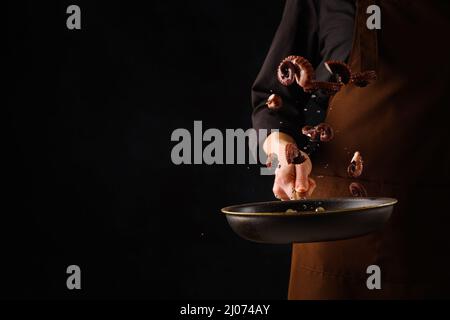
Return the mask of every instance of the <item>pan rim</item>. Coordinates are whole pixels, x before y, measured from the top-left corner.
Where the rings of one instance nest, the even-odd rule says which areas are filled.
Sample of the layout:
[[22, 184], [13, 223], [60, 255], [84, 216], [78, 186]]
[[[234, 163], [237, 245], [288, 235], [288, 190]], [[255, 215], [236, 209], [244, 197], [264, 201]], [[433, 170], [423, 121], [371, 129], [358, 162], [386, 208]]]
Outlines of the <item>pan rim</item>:
[[[256, 205], [276, 203], [280, 201], [255, 202], [251, 203], [247, 203], [236, 205], [228, 206], [221, 209], [221, 213], [226, 215], [237, 216], [250, 216], [254, 217], [263, 216], [289, 217], [300, 216], [310, 216], [313, 214], [315, 216], [335, 214], [350, 213], [357, 211], [363, 211], [371, 209], [381, 208], [395, 205], [399, 201], [395, 198], [383, 197], [365, 197], [361, 198], [341, 197], [336, 198], [318, 199], [311, 199], [309, 200], [320, 202], [320, 201], [341, 200], [359, 199], [360, 200], [379, 200], [383, 202], [381, 204], [366, 206], [345, 209], [327, 210], [323, 212], [318, 213], [314, 211], [288, 212], [241, 212], [233, 211], [233, 208]], [[305, 200], [291, 200], [285, 202], [298, 203]]]

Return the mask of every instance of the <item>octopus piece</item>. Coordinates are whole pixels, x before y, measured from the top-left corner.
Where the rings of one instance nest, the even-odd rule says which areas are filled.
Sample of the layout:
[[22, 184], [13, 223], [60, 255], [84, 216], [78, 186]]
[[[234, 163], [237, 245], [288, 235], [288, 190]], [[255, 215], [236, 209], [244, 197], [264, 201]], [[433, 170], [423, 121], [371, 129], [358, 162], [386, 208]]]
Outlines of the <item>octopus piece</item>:
[[343, 85], [342, 83], [333, 82], [317, 81], [313, 81], [311, 82], [310, 82], [309, 86], [304, 88], [304, 91], [310, 93], [316, 91], [321, 90], [327, 95], [333, 95], [340, 91]]
[[363, 169], [363, 162], [362, 157], [359, 151], [357, 151], [355, 152], [350, 164], [347, 169], [347, 172], [350, 177], [355, 178], [359, 177], [362, 173]]
[[269, 109], [276, 110], [280, 109], [283, 105], [283, 102], [281, 97], [275, 94], [271, 94], [267, 100], [266, 105], [267, 105]]
[[349, 186], [349, 190], [351, 195], [354, 197], [367, 197], [367, 192], [363, 185], [359, 183], [355, 182], [352, 182]]
[[338, 61], [331, 60], [324, 63], [325, 67], [336, 79], [337, 83], [347, 84], [349, 83], [351, 79], [352, 73], [350, 68], [346, 63]]
[[287, 57], [292, 59], [292, 61], [297, 68], [299, 72], [295, 73], [295, 78], [298, 85], [304, 89], [310, 87], [310, 83], [314, 80], [315, 76], [314, 68], [313, 67], [311, 63], [305, 58], [301, 56], [289, 56], [291, 57]]
[[292, 84], [296, 81], [298, 85], [304, 89], [310, 87], [313, 80], [315, 76], [314, 69], [312, 65], [305, 57], [292, 55], [285, 58], [280, 64], [278, 68], [277, 73], [278, 79], [282, 85], [288, 86]]
[[304, 126], [302, 129], [302, 134], [310, 138], [310, 140], [315, 141], [319, 140], [319, 136], [320, 134], [321, 133], [317, 132], [316, 127], [312, 126]]
[[332, 140], [334, 137], [334, 131], [331, 126], [325, 123], [322, 123], [315, 127], [316, 132], [318, 132], [320, 136], [320, 141], [324, 142], [328, 142]]
[[277, 70], [277, 76], [280, 83], [285, 86], [289, 86], [295, 82], [296, 78], [296, 74], [299, 72], [298, 69], [291, 60], [290, 57], [288, 57], [282, 61], [279, 66]]
[[351, 71], [345, 63], [336, 61], [328, 61], [326, 67], [338, 77], [340, 81], [334, 82], [316, 81], [315, 76], [314, 67], [305, 57], [292, 55], [285, 58], [278, 67], [277, 74], [278, 79], [282, 85], [289, 86], [295, 81], [306, 93], [310, 93], [321, 90], [328, 95], [334, 95], [341, 89], [343, 85], [349, 83], [351, 78]]
[[300, 164], [307, 160], [306, 159], [296, 145], [292, 143], [290, 143], [286, 145], [285, 149], [285, 153], [288, 165], [289, 164]]
[[365, 87], [371, 82], [376, 80], [377, 79], [377, 75], [375, 71], [371, 70], [368, 71], [360, 72], [359, 72], [352, 74], [351, 79], [351, 83], [358, 87]]

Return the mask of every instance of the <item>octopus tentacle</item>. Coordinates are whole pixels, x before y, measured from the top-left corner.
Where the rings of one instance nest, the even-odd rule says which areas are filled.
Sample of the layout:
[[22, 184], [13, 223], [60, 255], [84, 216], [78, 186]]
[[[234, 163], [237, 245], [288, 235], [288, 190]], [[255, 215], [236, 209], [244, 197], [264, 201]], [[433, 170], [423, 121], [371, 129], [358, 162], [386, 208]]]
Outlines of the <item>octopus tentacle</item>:
[[266, 106], [267, 105], [269, 109], [276, 110], [280, 109], [283, 105], [283, 101], [281, 97], [275, 94], [273, 94], [269, 96], [266, 102]]
[[308, 125], [303, 127], [302, 130], [302, 134], [310, 138], [310, 141], [317, 141], [319, 140], [323, 142], [327, 142], [331, 141], [334, 137], [334, 131], [332, 127], [328, 124], [326, 123], [321, 123], [318, 125], [313, 127]]
[[299, 71], [296, 75], [296, 81], [299, 86], [303, 88], [309, 87], [310, 83], [314, 81], [315, 75], [314, 69], [311, 63], [305, 58], [301, 56], [289, 56], [293, 58], [292, 62], [296, 65]]
[[332, 75], [336, 77], [336, 81], [339, 83], [347, 84], [350, 82], [352, 74], [350, 67], [345, 63], [340, 61], [333, 60], [329, 60], [324, 63], [325, 67]]
[[279, 80], [281, 84], [287, 86], [291, 85], [295, 80], [299, 86], [303, 88], [309, 87], [315, 76], [314, 69], [311, 63], [305, 58], [301, 56], [292, 55], [285, 58], [280, 64], [277, 71], [278, 80]]
[[368, 71], [358, 72], [352, 74], [350, 82], [359, 87], [363, 87], [367, 86], [370, 82], [377, 80], [377, 75], [375, 71], [371, 70]]
[[316, 126], [316, 131], [320, 133], [320, 141], [324, 142], [328, 142], [332, 140], [334, 137], [334, 131], [332, 127], [326, 123], [322, 123]]
[[316, 127], [307, 125], [302, 128], [302, 134], [310, 138], [311, 141], [315, 141], [319, 140], [318, 138], [320, 133], [316, 130]]
[[352, 182], [349, 186], [349, 190], [351, 195], [354, 197], [367, 197], [367, 192], [363, 185], [359, 183], [355, 182]]
[[334, 82], [316, 81], [312, 81], [308, 87], [304, 88], [305, 92], [313, 92], [318, 90], [322, 90], [328, 95], [332, 95], [337, 93], [342, 88], [343, 84], [341, 83]]
[[286, 145], [285, 149], [285, 153], [286, 159], [288, 164], [300, 164], [306, 161], [306, 159], [296, 145], [292, 143], [290, 143]]
[[296, 66], [291, 61], [286, 58], [282, 61], [278, 67], [277, 72], [277, 76], [280, 83], [285, 86], [289, 86], [294, 83], [295, 79], [295, 76], [298, 71]]
[[362, 157], [359, 151], [357, 151], [355, 152], [350, 164], [347, 169], [347, 172], [350, 177], [355, 178], [359, 177], [362, 174], [363, 170], [363, 162]]
[[372, 81], [376, 80], [377, 78], [376, 72], [372, 70], [353, 73], [350, 67], [344, 62], [333, 60], [326, 61], [325, 64], [326, 69], [335, 77], [336, 82], [316, 81], [315, 78], [315, 72], [313, 66], [305, 57], [293, 55], [284, 58], [278, 67], [277, 74], [278, 79], [282, 85], [289, 86], [295, 82], [307, 93], [311, 93], [318, 90], [322, 90], [326, 95], [335, 95], [343, 86], [351, 83], [359, 87], [365, 87]]

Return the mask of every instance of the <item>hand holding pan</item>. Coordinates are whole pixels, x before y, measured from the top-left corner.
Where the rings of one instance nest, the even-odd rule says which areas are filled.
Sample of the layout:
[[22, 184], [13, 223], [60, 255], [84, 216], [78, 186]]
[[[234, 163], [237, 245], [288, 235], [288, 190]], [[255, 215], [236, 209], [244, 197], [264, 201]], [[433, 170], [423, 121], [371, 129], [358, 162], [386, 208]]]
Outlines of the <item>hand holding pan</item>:
[[246, 204], [227, 207], [222, 209], [231, 228], [242, 238], [256, 242], [276, 244], [289, 243], [300, 243], [329, 241], [353, 238], [373, 232], [382, 227], [389, 218], [398, 200], [391, 198], [332, 198], [324, 199], [263, 202]]

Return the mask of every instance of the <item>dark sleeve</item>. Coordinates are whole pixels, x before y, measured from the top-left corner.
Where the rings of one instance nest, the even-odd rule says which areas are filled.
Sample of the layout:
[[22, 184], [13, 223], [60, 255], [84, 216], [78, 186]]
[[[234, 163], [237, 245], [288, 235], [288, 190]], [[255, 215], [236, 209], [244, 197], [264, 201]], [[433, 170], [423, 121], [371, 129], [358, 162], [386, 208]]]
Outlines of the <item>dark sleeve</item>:
[[352, 45], [353, 39], [355, 16], [356, 9], [354, 0], [318, 0], [319, 22], [319, 46], [321, 61], [316, 70], [316, 77], [318, 80], [325, 81], [329, 80], [330, 74], [326, 70], [323, 63], [328, 60], [348, 61]]
[[[323, 66], [323, 62], [330, 59], [346, 61], [349, 55], [352, 41], [354, 17], [354, 0], [287, 0], [281, 22], [278, 28], [266, 58], [252, 88], [252, 101], [253, 109], [252, 120], [254, 129], [277, 129], [292, 136], [300, 147], [304, 147], [307, 143], [306, 137], [301, 134], [301, 129], [305, 124], [315, 125], [324, 119], [329, 98], [319, 92], [313, 95], [304, 93], [302, 89], [296, 85], [285, 87], [278, 82], [276, 74], [279, 63], [288, 55], [301, 55], [308, 59], [316, 69], [316, 79], [325, 81], [331, 78]], [[283, 98], [283, 107], [277, 111], [269, 110], [265, 104], [268, 97], [273, 93], [277, 94]]]
[[[306, 142], [298, 129], [305, 122], [304, 115], [299, 106], [305, 105], [309, 95], [305, 94], [301, 88], [295, 85], [287, 87], [280, 84], [277, 79], [276, 72], [281, 60], [290, 55], [302, 55], [310, 61], [317, 61], [318, 53], [318, 20], [313, 0], [287, 0], [285, 6], [281, 22], [277, 30], [266, 58], [252, 88], [252, 101], [253, 109], [252, 120], [254, 129], [277, 129], [292, 136], [300, 146]], [[273, 93], [279, 95], [283, 100], [283, 107], [277, 111], [269, 110], [265, 104], [268, 97]]]

